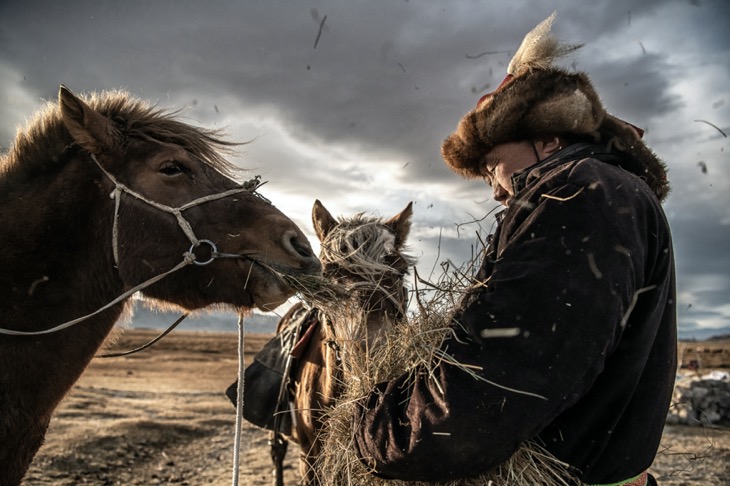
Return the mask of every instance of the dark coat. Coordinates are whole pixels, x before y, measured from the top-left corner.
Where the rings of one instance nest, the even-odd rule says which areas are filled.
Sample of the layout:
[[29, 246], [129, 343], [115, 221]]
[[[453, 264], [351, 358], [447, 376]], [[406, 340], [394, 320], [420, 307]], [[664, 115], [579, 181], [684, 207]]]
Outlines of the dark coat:
[[[412, 480], [442, 481], [478, 475], [509, 458], [525, 440], [536, 439], [554, 455], [574, 467], [581, 480], [588, 483], [611, 483], [634, 476], [650, 467], [659, 444], [672, 392], [676, 369], [676, 324], [674, 264], [670, 230], [656, 195], [639, 177], [622, 169], [617, 155], [601, 153], [602, 147], [575, 144], [515, 178], [519, 198], [505, 210], [482, 263], [479, 279], [486, 284], [470, 294], [455, 317], [456, 338], [445, 341], [444, 348], [457, 362], [481, 367], [480, 380], [445, 361], [437, 365], [432, 378], [406, 376], [378, 385], [365, 404], [366, 410], [354, 438], [359, 456], [382, 477]], [[491, 337], [490, 329], [518, 329], [512, 337]]]

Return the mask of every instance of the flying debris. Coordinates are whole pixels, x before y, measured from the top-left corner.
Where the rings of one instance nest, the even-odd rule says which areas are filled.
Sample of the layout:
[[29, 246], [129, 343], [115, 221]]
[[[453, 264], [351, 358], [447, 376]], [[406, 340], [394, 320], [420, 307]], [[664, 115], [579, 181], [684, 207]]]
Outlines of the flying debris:
[[718, 131], [723, 135], [723, 137], [727, 138], [727, 136], [725, 132], [717, 126], [712, 123], [705, 120], [694, 120], [694, 122], [701, 122], [709, 125], [714, 128]]
[[316, 49], [322, 33], [323, 28], [327, 18], [327, 14], [326, 16], [325, 14], [320, 23], [318, 33], [314, 43], [313, 49]]
[[703, 161], [699, 161], [697, 165], [699, 166], [703, 174], [707, 174], [707, 167], [705, 162]]
[[512, 51], [502, 50], [500, 51], [488, 51], [475, 55], [465, 54], [466, 59], [477, 59], [487, 55], [504, 54], [511, 54]]

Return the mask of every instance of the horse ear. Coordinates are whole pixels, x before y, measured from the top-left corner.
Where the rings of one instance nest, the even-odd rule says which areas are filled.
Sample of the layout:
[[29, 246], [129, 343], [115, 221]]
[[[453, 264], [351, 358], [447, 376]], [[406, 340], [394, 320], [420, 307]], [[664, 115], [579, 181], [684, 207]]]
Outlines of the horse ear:
[[109, 119], [93, 109], [61, 84], [59, 91], [59, 103], [64, 124], [75, 141], [90, 153], [95, 154], [111, 150], [118, 146], [121, 140], [121, 136], [113, 124]]
[[319, 200], [315, 200], [312, 213], [312, 219], [315, 232], [319, 240], [323, 241], [332, 229], [337, 225], [337, 221], [323, 205]]
[[405, 209], [395, 216], [386, 222], [386, 225], [391, 228], [395, 236], [395, 244], [397, 248], [401, 248], [408, 236], [411, 227], [411, 223], [410, 219], [413, 213], [412, 207], [413, 203], [409, 202]]

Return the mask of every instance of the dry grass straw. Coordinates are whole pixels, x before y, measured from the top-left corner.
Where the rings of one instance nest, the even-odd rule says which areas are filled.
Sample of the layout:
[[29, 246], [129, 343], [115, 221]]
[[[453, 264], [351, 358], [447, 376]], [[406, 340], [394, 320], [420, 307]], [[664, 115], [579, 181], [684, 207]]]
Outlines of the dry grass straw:
[[[300, 293], [325, 311], [332, 322], [335, 338], [342, 351], [342, 394], [333, 408], [327, 412], [325, 427], [321, 432], [324, 452], [318, 459], [314, 469], [322, 486], [364, 485], [389, 486], [422, 485], [435, 483], [394, 480], [386, 481], [371, 475], [356, 455], [353, 441], [355, 420], [361, 416], [362, 408], [359, 400], [367, 396], [375, 384], [405, 374], [432, 373], [434, 364], [445, 358], [439, 352], [442, 342], [451, 335], [451, 317], [467, 292], [476, 285], [471, 276], [475, 274], [475, 258], [458, 268], [449, 262], [442, 263], [441, 275], [435, 283], [420, 278], [416, 272], [410, 298], [415, 300], [416, 312], [410, 313], [403, 321], [387, 326], [375, 345], [367, 346], [365, 317], [349, 290], [338, 289], [330, 283], [308, 279], [297, 283]], [[444, 483], [450, 486], [495, 485], [527, 486], [575, 484], [568, 472], [568, 467], [536, 443], [527, 442], [506, 462], [478, 477]], [[468, 367], [455, 363], [468, 373], [474, 373]]]

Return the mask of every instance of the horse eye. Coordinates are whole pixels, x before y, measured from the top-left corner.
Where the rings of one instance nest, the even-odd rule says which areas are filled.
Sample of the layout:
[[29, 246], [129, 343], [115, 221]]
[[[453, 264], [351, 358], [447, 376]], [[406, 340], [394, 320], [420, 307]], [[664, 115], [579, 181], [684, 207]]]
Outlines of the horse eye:
[[185, 166], [179, 163], [174, 161], [170, 161], [161, 167], [159, 171], [163, 174], [167, 176], [175, 176], [181, 174], [185, 174], [189, 172], [189, 169]]

